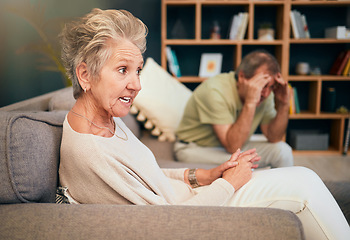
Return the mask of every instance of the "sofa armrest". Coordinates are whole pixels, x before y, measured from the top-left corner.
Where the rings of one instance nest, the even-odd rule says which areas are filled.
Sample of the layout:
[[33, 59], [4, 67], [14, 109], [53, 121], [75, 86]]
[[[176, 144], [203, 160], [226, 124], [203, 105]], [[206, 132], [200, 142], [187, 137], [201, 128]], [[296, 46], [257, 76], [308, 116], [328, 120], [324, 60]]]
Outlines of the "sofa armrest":
[[2, 220], [0, 227], [0, 239], [122, 239], [242, 239], [304, 239], [301, 223], [295, 214], [287, 211], [277, 209], [251, 208], [180, 206], [132, 206], [110, 205], [77, 205], [35, 204], [18, 204], [0, 205], [0, 216]]

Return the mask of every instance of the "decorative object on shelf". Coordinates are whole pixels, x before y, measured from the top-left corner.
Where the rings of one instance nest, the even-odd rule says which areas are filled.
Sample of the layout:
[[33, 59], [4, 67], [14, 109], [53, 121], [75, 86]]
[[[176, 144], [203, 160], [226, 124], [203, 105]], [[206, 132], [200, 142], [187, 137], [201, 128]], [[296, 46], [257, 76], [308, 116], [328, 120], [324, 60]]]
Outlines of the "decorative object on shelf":
[[299, 62], [298, 64], [297, 62], [296, 69], [296, 74], [301, 75], [308, 75], [310, 71], [310, 68], [309, 63], [305, 62]]
[[180, 69], [176, 55], [174, 50], [173, 50], [168, 46], [167, 45], [166, 50], [167, 57], [169, 69], [171, 73], [172, 73], [174, 77], [181, 77], [181, 74]]
[[350, 30], [348, 29], [344, 26], [335, 26], [337, 27], [326, 28], [325, 31], [325, 38], [345, 39], [350, 39]]
[[348, 108], [342, 105], [342, 106], [339, 107], [336, 111], [336, 113], [343, 114], [348, 114], [349, 112]]
[[211, 31], [210, 35], [210, 39], [221, 39], [220, 29], [220, 25], [219, 25], [218, 21], [214, 21]]
[[290, 13], [290, 17], [292, 30], [294, 38], [298, 39], [303, 38], [310, 38], [310, 34], [307, 22], [306, 17], [305, 15], [296, 10], [292, 10]]
[[328, 112], [335, 112], [336, 104], [336, 89], [331, 87], [326, 90], [325, 103], [325, 111]]
[[200, 64], [199, 75], [201, 77], [211, 77], [216, 75], [220, 73], [221, 71], [222, 61], [223, 55], [220, 53], [203, 53], [201, 56], [201, 60]]
[[258, 40], [269, 41], [273, 41], [275, 38], [275, 31], [272, 27], [272, 24], [267, 22], [261, 24], [259, 29], [258, 30]]
[[322, 74], [321, 71], [320, 67], [312, 67], [310, 70], [310, 75], [318, 75], [318, 76]]
[[177, 19], [171, 32], [171, 37], [174, 39], [184, 39], [188, 38], [187, 33], [185, 29], [184, 25], [180, 19]]
[[232, 17], [232, 18], [229, 30], [229, 39], [234, 40], [240, 40], [244, 39], [248, 23], [248, 16], [249, 16], [247, 12], [240, 12]]

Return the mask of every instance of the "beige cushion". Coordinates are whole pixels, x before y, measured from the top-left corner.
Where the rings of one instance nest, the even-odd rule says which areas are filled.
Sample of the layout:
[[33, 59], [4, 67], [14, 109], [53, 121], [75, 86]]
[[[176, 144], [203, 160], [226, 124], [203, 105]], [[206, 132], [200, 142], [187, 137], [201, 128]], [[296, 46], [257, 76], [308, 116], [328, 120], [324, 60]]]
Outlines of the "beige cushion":
[[138, 114], [137, 119], [140, 121], [144, 122], [145, 128], [150, 129], [152, 134], [159, 137], [157, 138], [161, 141], [175, 141], [175, 131], [180, 122], [187, 102], [192, 93], [187, 87], [174, 78], [151, 58], [148, 58], [142, 71], [140, 76], [142, 89], [137, 96], [131, 109], [131, 113]]

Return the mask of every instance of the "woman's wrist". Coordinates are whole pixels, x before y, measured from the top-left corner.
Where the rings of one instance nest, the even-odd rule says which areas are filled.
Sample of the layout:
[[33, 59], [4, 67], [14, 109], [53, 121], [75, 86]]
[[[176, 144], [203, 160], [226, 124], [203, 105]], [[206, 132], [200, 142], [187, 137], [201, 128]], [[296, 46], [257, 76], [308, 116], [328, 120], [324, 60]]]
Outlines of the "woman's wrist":
[[196, 173], [197, 181], [198, 182], [200, 186], [210, 185], [210, 184], [214, 181], [210, 179], [210, 170], [202, 169], [197, 169]]
[[188, 180], [192, 188], [196, 188], [200, 186], [200, 184], [198, 182], [196, 174], [197, 170], [196, 168], [194, 169], [189, 169], [188, 174]]
[[[203, 186], [211, 184], [213, 180], [210, 179], [210, 170], [202, 169], [195, 169], [195, 172], [194, 170], [188, 169], [186, 169], [184, 173], [185, 178], [184, 179], [187, 184], [193, 187], [189, 179], [195, 177], [196, 181], [199, 186]], [[190, 176], [190, 171], [191, 171], [191, 173], [192, 176]], [[193, 171], [194, 171], [194, 177], [193, 175]], [[193, 185], [196, 186], [196, 184]]]

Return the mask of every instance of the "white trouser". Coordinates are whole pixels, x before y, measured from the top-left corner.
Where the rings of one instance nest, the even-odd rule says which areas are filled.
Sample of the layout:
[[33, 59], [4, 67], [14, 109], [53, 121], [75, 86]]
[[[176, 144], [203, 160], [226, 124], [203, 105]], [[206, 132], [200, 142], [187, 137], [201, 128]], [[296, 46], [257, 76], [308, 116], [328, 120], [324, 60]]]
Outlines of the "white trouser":
[[[174, 145], [174, 149], [175, 155], [177, 160], [181, 162], [196, 163], [206, 163], [221, 164], [226, 161], [230, 159], [231, 154], [226, 151], [223, 147], [203, 147], [196, 144], [192, 142], [188, 143], [176, 142]], [[242, 151], [247, 150], [252, 148], [256, 148], [257, 152], [261, 157], [261, 160], [257, 163], [259, 164], [259, 168], [263, 168], [269, 166], [273, 168], [282, 167], [286, 167], [293, 166], [293, 159], [292, 150], [290, 146], [285, 142], [281, 141], [276, 143], [260, 142], [249, 142], [242, 147]]]
[[[226, 206], [243, 207], [260, 207], [277, 208], [292, 211], [298, 216], [302, 223], [307, 240], [339, 239], [350, 239], [350, 228], [341, 210], [333, 197], [318, 175], [311, 170], [304, 167], [288, 167], [254, 171], [252, 179], [240, 189], [236, 191], [232, 198], [225, 204]], [[196, 192], [202, 189], [197, 187]]]

